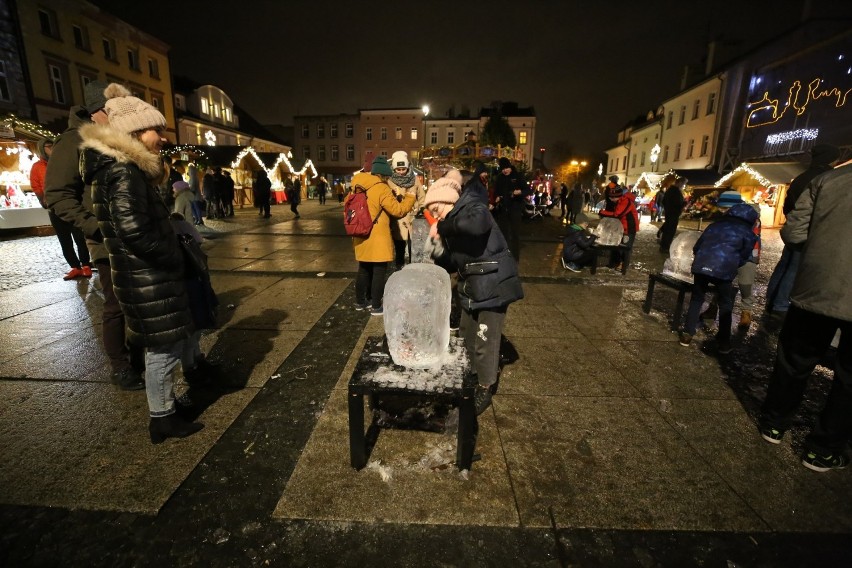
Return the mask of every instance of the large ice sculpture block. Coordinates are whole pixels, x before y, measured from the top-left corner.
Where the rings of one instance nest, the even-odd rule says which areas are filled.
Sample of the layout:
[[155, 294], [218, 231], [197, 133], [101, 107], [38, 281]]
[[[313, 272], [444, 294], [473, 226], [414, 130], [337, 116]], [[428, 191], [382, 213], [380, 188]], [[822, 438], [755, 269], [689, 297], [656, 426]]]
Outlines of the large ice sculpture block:
[[693, 277], [691, 269], [694, 258], [693, 247], [702, 233], [699, 231], [695, 231], [690, 230], [680, 232], [673, 241], [670, 247], [670, 256], [664, 263], [663, 270], [663, 274], [689, 282], [693, 282]]
[[413, 263], [394, 273], [387, 281], [383, 300], [384, 310], [383, 316], [389, 351], [395, 364], [411, 368], [430, 368], [440, 366], [445, 360], [449, 343], [449, 318], [451, 298], [451, 285], [449, 275], [443, 268], [427, 263]]
[[623, 225], [620, 220], [609, 217], [603, 217], [600, 221], [594, 232], [598, 237], [596, 244], [604, 246], [612, 246], [620, 244], [624, 233]]

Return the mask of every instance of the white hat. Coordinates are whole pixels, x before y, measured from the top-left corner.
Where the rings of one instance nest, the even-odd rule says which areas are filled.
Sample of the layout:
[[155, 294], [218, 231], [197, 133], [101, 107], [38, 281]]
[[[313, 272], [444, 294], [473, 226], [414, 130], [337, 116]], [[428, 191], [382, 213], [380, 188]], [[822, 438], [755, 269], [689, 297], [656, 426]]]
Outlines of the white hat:
[[144, 101], [131, 95], [130, 91], [121, 85], [113, 82], [103, 92], [107, 100], [104, 104], [104, 110], [108, 117], [110, 126], [115, 129], [128, 134], [151, 128], [166, 127], [166, 119], [156, 108]]
[[405, 168], [409, 168], [409, 159], [407, 153], [404, 151], [397, 151], [392, 154], [391, 161], [391, 165], [392, 169], [400, 168], [404, 167]]

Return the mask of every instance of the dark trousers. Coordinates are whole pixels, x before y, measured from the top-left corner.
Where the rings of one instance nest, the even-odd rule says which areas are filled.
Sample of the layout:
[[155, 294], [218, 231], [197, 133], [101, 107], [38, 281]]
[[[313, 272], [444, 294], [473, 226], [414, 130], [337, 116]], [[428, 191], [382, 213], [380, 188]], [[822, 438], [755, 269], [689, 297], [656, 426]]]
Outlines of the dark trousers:
[[81, 268], [82, 265], [91, 265], [90, 256], [85, 237], [82, 230], [58, 217], [52, 210], [49, 210], [49, 219], [59, 241], [63, 255], [70, 268]]
[[319, 203], [320, 205], [324, 205], [326, 202], [326, 193], [324, 192], [322, 192], [318, 194]]
[[506, 313], [506, 307], [486, 310], [476, 310], [470, 311], [463, 309], [461, 314], [460, 333], [464, 341], [464, 345], [478, 378], [478, 383], [483, 386], [490, 386], [496, 383], [499, 370], [501, 336]]
[[270, 202], [269, 198], [264, 198], [266, 199], [262, 199], [258, 206], [260, 214], [268, 218], [270, 215]]
[[344, 195], [342, 194], [337, 194], [338, 201], [339, 203], [343, 203], [344, 199]]
[[359, 262], [358, 274], [356, 280], [356, 301], [360, 304], [365, 304], [369, 298], [373, 308], [381, 308], [386, 277], [387, 266], [386, 262]]
[[688, 309], [684, 331], [693, 336], [696, 331], [705, 296], [711, 284], [716, 286], [717, 294], [716, 298], [719, 310], [719, 329], [716, 338], [721, 342], [729, 341], [731, 336], [732, 313], [734, 301], [734, 290], [732, 282], [718, 279], [695, 273], [693, 288]]
[[628, 235], [628, 242], [626, 244], [627, 249], [615, 249], [611, 252], [608, 267], [615, 267], [623, 263], [629, 263], [632, 253], [632, 249], [635, 239], [635, 233]]
[[668, 251], [674, 238], [675, 237], [679, 221], [679, 217], [673, 214], [666, 217], [665, 221], [660, 229], [661, 237], [660, 246], [661, 250]]
[[117, 298], [114, 293], [110, 265], [107, 259], [95, 261], [104, 297], [104, 302], [102, 314], [102, 340], [105, 352], [110, 361], [112, 372], [123, 370], [131, 366], [139, 370], [144, 369], [144, 350], [140, 348], [133, 348], [129, 350], [126, 344], [125, 327], [125, 319]]
[[298, 218], [299, 214], [298, 209], [298, 204], [293, 202], [291, 202], [290, 205], [290, 209]]
[[221, 205], [221, 209], [223, 216], [234, 216], [233, 198], [229, 199], [222, 199]]
[[789, 429], [794, 415], [803, 398], [808, 378], [827, 350], [839, 328], [841, 332], [832, 384], [825, 406], [805, 443], [808, 450], [824, 455], [843, 451], [847, 440], [852, 432], [852, 322], [813, 313], [791, 305], [780, 334], [775, 365], [762, 411], [762, 424], [783, 431]]
[[520, 253], [520, 239], [519, 234], [522, 222], [523, 214], [523, 206], [505, 205], [497, 219], [499, 228], [505, 237], [511, 252], [516, 261], [519, 261]]
[[408, 248], [408, 241], [395, 239], [394, 241], [395, 260], [395, 264], [398, 269], [402, 268], [405, 264], [405, 259]]
[[203, 216], [201, 207], [199, 202], [195, 200], [191, 200], [191, 206], [193, 218], [195, 224], [203, 224]]

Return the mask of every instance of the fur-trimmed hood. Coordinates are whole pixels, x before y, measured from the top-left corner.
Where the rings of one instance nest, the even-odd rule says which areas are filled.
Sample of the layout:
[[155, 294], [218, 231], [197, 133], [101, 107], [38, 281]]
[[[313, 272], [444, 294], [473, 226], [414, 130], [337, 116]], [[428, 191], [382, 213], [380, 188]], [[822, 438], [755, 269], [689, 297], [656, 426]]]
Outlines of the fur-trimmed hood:
[[[107, 125], [91, 123], [80, 127], [79, 132], [82, 139], [80, 149], [86, 154], [85, 150], [90, 149], [95, 151], [110, 159], [120, 163], [133, 163], [141, 170], [148, 179], [156, 183], [164, 177], [163, 161], [159, 154], [155, 154], [149, 151], [142, 142], [130, 135], [118, 131]], [[90, 177], [98, 167], [90, 169], [91, 164], [86, 163], [84, 177]]]

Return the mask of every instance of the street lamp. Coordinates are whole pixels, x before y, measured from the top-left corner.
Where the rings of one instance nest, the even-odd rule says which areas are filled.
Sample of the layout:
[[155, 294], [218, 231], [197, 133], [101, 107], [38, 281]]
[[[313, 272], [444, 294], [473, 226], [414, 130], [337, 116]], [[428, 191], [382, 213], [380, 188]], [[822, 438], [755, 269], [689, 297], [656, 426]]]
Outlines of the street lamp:
[[578, 182], [579, 176], [580, 171], [589, 164], [585, 161], [571, 160], [570, 165], [574, 170], [575, 177], [574, 182]]
[[546, 149], [545, 147], [540, 147], [539, 149], [541, 156], [540, 160], [542, 169], [546, 168], [545, 167], [544, 162], [544, 156]]
[[[422, 170], [423, 159], [422, 155], [425, 149], [426, 125], [426, 120], [429, 113], [430, 109], [429, 105], [423, 105], [421, 109], [423, 113], [423, 127], [420, 157], [420, 165]], [[424, 183], [426, 183], [425, 175], [424, 171]]]

